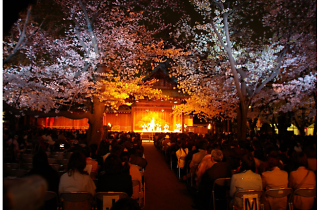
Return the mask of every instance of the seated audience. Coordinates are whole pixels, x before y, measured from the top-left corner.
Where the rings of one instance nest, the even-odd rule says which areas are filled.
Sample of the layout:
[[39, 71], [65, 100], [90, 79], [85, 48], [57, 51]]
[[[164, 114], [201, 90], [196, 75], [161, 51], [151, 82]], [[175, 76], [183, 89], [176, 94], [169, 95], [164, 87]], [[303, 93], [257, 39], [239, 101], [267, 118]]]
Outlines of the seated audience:
[[131, 198], [136, 199], [140, 198], [139, 197], [139, 191], [143, 192], [142, 191], [142, 178], [141, 173], [139, 169], [139, 166], [132, 164], [128, 161], [130, 161], [130, 156], [129, 152], [122, 152], [120, 156], [122, 163], [124, 167], [128, 168], [129, 172], [129, 173], [131, 176], [132, 180], [138, 180], [140, 183], [140, 188], [139, 190], [139, 186], [134, 186], [133, 189], [133, 193], [131, 197]]
[[[307, 163], [307, 157], [305, 153], [301, 152], [296, 152], [292, 154], [293, 162], [295, 165], [294, 170], [290, 173], [289, 178], [289, 187], [293, 189], [294, 190], [301, 188], [315, 188], [316, 186], [316, 178], [315, 174], [312, 170], [308, 170]], [[304, 197], [296, 195], [295, 195], [293, 200], [294, 206], [295, 208], [300, 209], [306, 210], [312, 208], [314, 204], [314, 198]]]
[[177, 161], [177, 166], [178, 170], [180, 167], [181, 171], [184, 171], [186, 161], [185, 163], [186, 156], [188, 155], [188, 149], [185, 144], [185, 142], [180, 141], [176, 144], [178, 145], [178, 150], [174, 153], [176, 153]]
[[66, 192], [88, 192], [94, 195], [96, 187], [93, 181], [88, 174], [84, 169], [86, 166], [86, 158], [82, 153], [78, 152], [74, 152], [70, 157], [68, 164], [67, 171], [67, 172], [62, 175], [60, 179], [59, 188], [59, 193]]
[[[288, 174], [286, 171], [280, 170], [279, 165], [280, 165], [278, 156], [274, 155], [270, 155], [267, 159], [269, 169], [266, 171], [262, 173], [262, 178], [263, 188], [267, 190], [270, 189], [288, 188]], [[287, 208], [287, 197], [280, 198], [266, 197], [265, 204], [264, 206], [266, 210], [270, 209], [273, 210], [286, 210]]]
[[[231, 177], [231, 169], [230, 165], [226, 162], [222, 162], [223, 158], [223, 154], [221, 150], [217, 149], [215, 149], [211, 151], [211, 160], [213, 164], [210, 168], [205, 171], [201, 179], [201, 181], [199, 185], [199, 198], [200, 202], [199, 206], [203, 206], [205, 210], [206, 209], [209, 209], [210, 204], [210, 200], [212, 199], [211, 194], [214, 181], [219, 178], [226, 178]], [[215, 197], [218, 198], [225, 198], [227, 188], [216, 186], [214, 190], [215, 190]], [[221, 203], [217, 203], [216, 207], [220, 207]]]
[[114, 154], [110, 154], [106, 159], [104, 165], [104, 171], [103, 171], [99, 174], [98, 181], [97, 192], [107, 192], [111, 191], [116, 192], [123, 192], [127, 193], [128, 196], [131, 197], [133, 193], [132, 183], [132, 179], [128, 171], [129, 170], [123, 170], [125, 169], [122, 165], [122, 164], [120, 159], [121, 158]]
[[[87, 146], [82, 149], [82, 153], [86, 156], [86, 169], [90, 170], [90, 171], [89, 175], [92, 172], [98, 173], [98, 163], [97, 161], [92, 159], [91, 156], [91, 152], [90, 147]], [[90, 176], [93, 178], [96, 178], [94, 177]], [[90, 169], [91, 167], [91, 171]]]
[[138, 166], [145, 169], [147, 165], [147, 161], [144, 157], [143, 159], [143, 151], [139, 148], [134, 148], [133, 147], [132, 152], [130, 156], [130, 163], [135, 165], [139, 165]]
[[[198, 166], [198, 168], [196, 172], [196, 185], [198, 186], [201, 180], [201, 178], [205, 171], [211, 167], [214, 163], [214, 161], [212, 161], [212, 156], [211, 152], [213, 151], [213, 146], [208, 146], [207, 151], [207, 155], [204, 156]], [[219, 162], [221, 162], [223, 157], [223, 154], [221, 157], [221, 161], [219, 158]], [[217, 149], [214, 151], [218, 151]], [[221, 153], [221, 154], [223, 153], [219, 150]]]
[[[262, 190], [262, 180], [260, 175], [255, 173], [254, 171], [256, 171], [254, 157], [250, 154], [245, 154], [241, 159], [240, 168], [239, 173], [233, 174], [231, 180], [230, 191], [230, 195], [234, 200], [234, 206], [242, 208], [242, 205], [243, 206], [241, 198], [234, 198], [235, 193], [241, 190]], [[233, 201], [231, 201], [232, 205]]]

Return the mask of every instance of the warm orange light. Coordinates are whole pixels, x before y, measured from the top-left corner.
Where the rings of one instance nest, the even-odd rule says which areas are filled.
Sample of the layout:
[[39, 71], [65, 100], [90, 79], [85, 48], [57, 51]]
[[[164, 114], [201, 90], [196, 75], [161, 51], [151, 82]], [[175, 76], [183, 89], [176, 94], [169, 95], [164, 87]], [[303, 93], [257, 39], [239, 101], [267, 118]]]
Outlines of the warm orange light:
[[211, 124], [208, 124], [208, 129], [211, 129]]
[[111, 123], [108, 123], [108, 126], [111, 127]]

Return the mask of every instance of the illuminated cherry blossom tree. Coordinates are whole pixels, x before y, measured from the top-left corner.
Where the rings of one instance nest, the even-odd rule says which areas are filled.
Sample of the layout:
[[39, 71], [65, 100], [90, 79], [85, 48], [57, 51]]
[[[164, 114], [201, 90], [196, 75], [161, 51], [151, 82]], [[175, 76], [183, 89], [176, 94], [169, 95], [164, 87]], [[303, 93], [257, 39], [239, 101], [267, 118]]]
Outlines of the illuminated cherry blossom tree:
[[[248, 109], [257, 95], [268, 91], [261, 91], [267, 84], [294, 80], [302, 72], [314, 67], [314, 60], [316, 54], [314, 50], [314, 34], [315, 28], [299, 25], [298, 30], [293, 30], [296, 22], [295, 17], [302, 19], [305, 12], [308, 16], [304, 17], [304, 22], [316, 17], [314, 0], [307, 5], [303, 4], [305, 8], [299, 14], [299, 1], [292, 3], [288, 1], [271, 1], [267, 3], [263, 1], [239, 1], [217, 0], [196, 0], [190, 1], [203, 18], [195, 21], [189, 15], [180, 21], [180, 29], [173, 35], [177, 40], [182, 39], [187, 49], [193, 52], [194, 58], [180, 61], [174, 69], [174, 75], [180, 75], [179, 79], [182, 89], [197, 96], [200, 101], [195, 103], [201, 104], [205, 101], [215, 104], [206, 104], [212, 116], [214, 107], [222, 107], [221, 100], [232, 106], [238, 106], [238, 138], [244, 140], [246, 136]], [[311, 43], [301, 47], [305, 35], [312, 38]], [[230, 85], [234, 86], [228, 91], [223, 90]], [[208, 99], [204, 99], [203, 89], [207, 95]], [[311, 65], [304, 65], [312, 59]], [[313, 52], [308, 56], [308, 50]], [[291, 68], [298, 65], [300, 68]], [[300, 63], [301, 59], [307, 61]], [[214, 86], [221, 86], [224, 88], [218, 88]], [[261, 29], [261, 34], [257, 33]], [[193, 83], [198, 84], [193, 87]]]
[[[168, 46], [160, 39], [156, 40], [152, 37], [167, 27], [161, 20], [161, 9], [168, 7], [175, 10], [175, 4], [159, 4], [159, 1], [153, 1], [146, 5], [143, 1], [130, 1], [126, 2], [110, 1], [56, 0], [37, 4], [34, 8], [30, 6], [13, 27], [11, 31], [11, 35], [4, 38], [3, 51], [4, 58], [3, 83], [3, 98], [5, 107], [19, 110], [16, 115], [34, 114], [39, 117], [56, 116], [63, 116], [74, 119], [88, 118], [90, 143], [96, 143], [100, 141], [102, 134], [101, 130], [103, 113], [106, 108], [116, 109], [131, 96], [156, 98], [160, 96], [161, 92], [151, 88], [151, 84], [142, 84], [141, 79], [146, 70], [169, 58], [173, 59], [180, 54], [180, 50]], [[153, 13], [152, 18], [148, 17], [149, 13]]]

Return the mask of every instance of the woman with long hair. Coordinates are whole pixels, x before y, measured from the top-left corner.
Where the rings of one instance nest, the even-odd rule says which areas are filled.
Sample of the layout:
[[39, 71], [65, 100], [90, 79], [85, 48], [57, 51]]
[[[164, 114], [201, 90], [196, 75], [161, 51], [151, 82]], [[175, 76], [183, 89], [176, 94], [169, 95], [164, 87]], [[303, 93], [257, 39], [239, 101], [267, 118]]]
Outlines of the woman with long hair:
[[86, 158], [83, 153], [78, 152], [74, 152], [70, 157], [70, 158], [68, 163], [67, 172], [62, 175], [60, 179], [59, 188], [59, 193], [66, 192], [89, 192], [94, 196], [96, 187], [93, 181], [86, 171], [83, 170], [86, 166]]

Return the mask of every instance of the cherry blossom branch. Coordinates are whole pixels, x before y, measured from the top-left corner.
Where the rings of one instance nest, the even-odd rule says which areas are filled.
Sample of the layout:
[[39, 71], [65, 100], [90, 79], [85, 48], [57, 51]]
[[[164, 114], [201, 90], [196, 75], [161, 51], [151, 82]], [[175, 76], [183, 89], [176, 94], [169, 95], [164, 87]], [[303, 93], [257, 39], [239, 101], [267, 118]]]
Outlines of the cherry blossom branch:
[[271, 75], [267, 79], [263, 81], [261, 85], [256, 89], [252, 95], [253, 96], [257, 93], [269, 82], [277, 76], [280, 72], [281, 67], [283, 58], [284, 58], [286, 52], [289, 47], [288, 44], [282, 51], [278, 57], [278, 64], [274, 69]]
[[84, 13], [88, 28], [89, 34], [90, 32], [91, 39], [93, 43], [93, 46], [95, 50], [96, 55], [99, 57], [100, 57], [100, 53], [99, 52], [96, 38], [93, 32], [93, 27], [88, 15], [85, 7], [82, 1], [83, 0], [79, 0], [79, 3], [82, 9], [82, 10]]
[[19, 38], [19, 40], [14, 49], [13, 48], [13, 52], [3, 61], [3, 64], [7, 63], [21, 48], [22, 47], [22, 43], [25, 41], [26, 35], [26, 29], [31, 13], [32, 6], [30, 5], [28, 8], [27, 13], [27, 17], [25, 21], [23, 29]]

